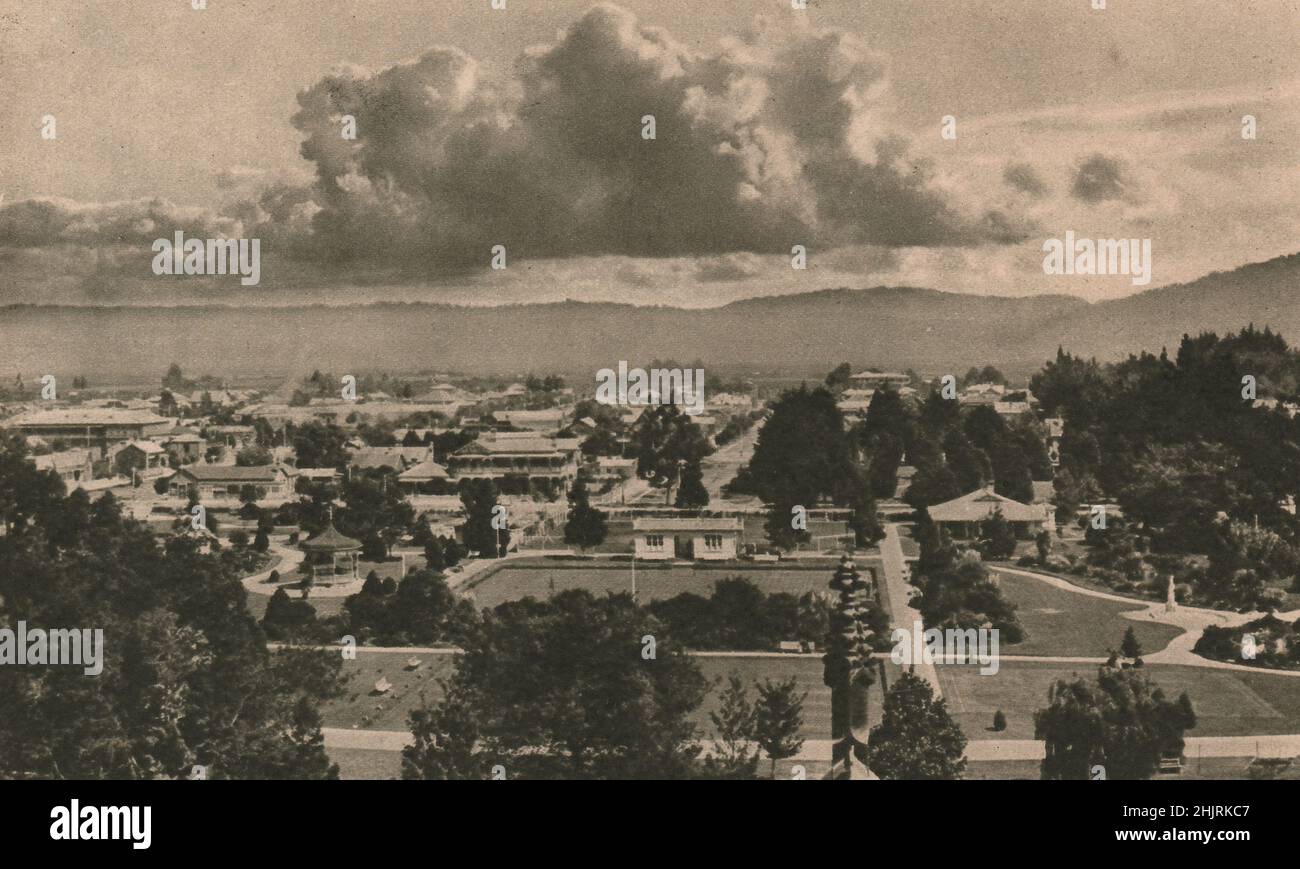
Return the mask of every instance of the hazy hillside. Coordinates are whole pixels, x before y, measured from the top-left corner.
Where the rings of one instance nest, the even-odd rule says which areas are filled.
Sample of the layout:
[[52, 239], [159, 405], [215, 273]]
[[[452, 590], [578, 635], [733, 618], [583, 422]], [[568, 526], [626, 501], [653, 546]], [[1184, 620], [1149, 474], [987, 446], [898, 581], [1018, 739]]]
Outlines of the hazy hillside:
[[233, 308], [228, 306], [155, 308], [18, 306], [0, 309], [0, 376], [5, 372], [84, 373], [94, 379], [158, 374], [173, 360], [187, 371], [231, 375], [309, 370], [430, 367], [497, 372], [549, 369], [571, 371], [667, 357], [764, 368], [822, 366], [844, 359], [933, 372], [992, 362], [1014, 372], [1036, 369], [1059, 345], [1107, 360], [1138, 349], [1174, 345], [1183, 332], [1233, 329], [1250, 322], [1269, 325], [1300, 342], [1300, 255], [1295, 255], [1093, 306], [1066, 295], [1017, 298], [963, 295], [916, 288], [841, 289], [741, 301], [715, 309], [697, 310], [572, 302], [484, 308], [423, 304], [382, 304], [348, 307]]
[[1269, 325], [1295, 345], [1300, 344], [1300, 253], [1223, 272], [1213, 273], [1190, 283], [1157, 288], [1132, 296], [1091, 306], [1061, 323], [1059, 340], [1065, 346], [1106, 358], [1140, 348], [1155, 350], [1167, 345], [1172, 350], [1184, 333], [1234, 330], [1253, 322], [1257, 326]]

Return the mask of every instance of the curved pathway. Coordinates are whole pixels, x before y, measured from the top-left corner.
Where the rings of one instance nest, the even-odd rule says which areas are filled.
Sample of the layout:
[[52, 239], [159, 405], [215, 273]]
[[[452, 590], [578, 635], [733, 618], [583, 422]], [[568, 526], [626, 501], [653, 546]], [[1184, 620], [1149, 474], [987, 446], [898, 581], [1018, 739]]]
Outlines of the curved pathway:
[[[1136, 621], [1152, 621], [1181, 628], [1184, 632], [1173, 638], [1161, 651], [1142, 656], [1147, 664], [1168, 664], [1300, 677], [1300, 671], [1269, 668], [1219, 661], [1198, 655], [1191, 650], [1208, 626], [1233, 627], [1261, 617], [1262, 613], [1240, 613], [1179, 604], [1173, 612], [1167, 612], [1165, 602], [1150, 602], [1078, 586], [1059, 577], [1020, 568], [997, 566], [990, 570], [1035, 579], [1064, 591], [1132, 605], [1133, 609], [1119, 614], [1125, 618]], [[1283, 619], [1289, 614], [1278, 614]]]
[[[252, 595], [273, 596], [277, 588], [283, 588], [287, 592], [297, 592], [296, 586], [303, 580], [295, 575], [306, 554], [296, 546], [290, 546], [287, 537], [282, 540], [271, 540], [269, 552], [280, 556], [277, 565], [252, 576], [245, 576], [241, 581], [245, 591]], [[356, 579], [349, 583], [339, 583], [331, 585], [313, 585], [309, 598], [326, 597], [347, 597], [359, 592], [365, 583], [365, 579]], [[266, 582], [273, 570], [279, 570], [279, 576], [284, 582], [272, 585]]]

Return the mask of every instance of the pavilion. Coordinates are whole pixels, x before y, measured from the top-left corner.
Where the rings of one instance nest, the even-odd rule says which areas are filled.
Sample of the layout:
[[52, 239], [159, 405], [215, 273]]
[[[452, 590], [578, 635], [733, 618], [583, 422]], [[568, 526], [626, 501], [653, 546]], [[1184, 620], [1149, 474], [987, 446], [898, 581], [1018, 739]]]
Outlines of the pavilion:
[[[352, 580], [358, 578], [358, 555], [362, 547], [360, 541], [341, 534], [334, 526], [331, 518], [327, 528], [316, 536], [300, 544], [300, 548], [309, 555], [326, 554], [332, 556], [328, 575], [332, 578], [336, 575], [339, 555], [350, 555]], [[312, 570], [313, 579], [317, 578], [321, 565], [313, 565]]]

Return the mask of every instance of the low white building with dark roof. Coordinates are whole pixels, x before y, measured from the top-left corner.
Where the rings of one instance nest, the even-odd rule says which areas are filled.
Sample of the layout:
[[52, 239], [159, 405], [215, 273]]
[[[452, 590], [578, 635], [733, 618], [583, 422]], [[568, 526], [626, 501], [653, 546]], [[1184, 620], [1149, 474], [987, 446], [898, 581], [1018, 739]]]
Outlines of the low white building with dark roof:
[[698, 517], [666, 518], [648, 517], [633, 519], [635, 558], [642, 560], [667, 560], [680, 557], [706, 561], [736, 559], [742, 526], [741, 519], [733, 517], [713, 518]]

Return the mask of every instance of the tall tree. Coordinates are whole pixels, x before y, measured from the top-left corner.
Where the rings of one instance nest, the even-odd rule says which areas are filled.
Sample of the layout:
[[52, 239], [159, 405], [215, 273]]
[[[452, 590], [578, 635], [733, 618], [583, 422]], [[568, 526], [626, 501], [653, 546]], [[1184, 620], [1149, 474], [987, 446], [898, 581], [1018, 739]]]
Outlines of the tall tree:
[[802, 387], [785, 393], [773, 404], [771, 414], [759, 434], [748, 470], [754, 493], [768, 503], [780, 502], [812, 508], [821, 497], [830, 497], [853, 464], [853, 450], [843, 424], [843, 419], [830, 392], [823, 388], [811, 390]]
[[464, 542], [469, 549], [477, 550], [481, 557], [501, 557], [508, 551], [511, 533], [508, 523], [508, 516], [498, 510], [496, 483], [489, 479], [468, 479], [461, 482], [460, 497], [466, 513], [466, 523], [464, 527]]
[[347, 436], [340, 427], [327, 423], [314, 421], [294, 429], [293, 441], [298, 467], [308, 468], [341, 467], [347, 464], [349, 455], [346, 445]]
[[[568, 590], [542, 602], [531, 598], [500, 605], [465, 642], [448, 687], [448, 698], [434, 712], [415, 721], [416, 749], [407, 753], [407, 777], [450, 777], [450, 773], [501, 765], [509, 778], [587, 779], [688, 778], [700, 774], [692, 715], [706, 695], [708, 685], [693, 659], [681, 653], [659, 623], [626, 594], [597, 598], [583, 590]], [[448, 730], [447, 717], [459, 708], [458, 738]], [[440, 745], [454, 745], [453, 763]]]
[[[205, 765], [210, 778], [337, 778], [323, 747], [318, 702], [338, 692], [339, 656], [301, 649], [271, 654], [265, 636], [246, 608], [245, 594], [233, 565], [181, 535], [160, 543], [146, 526], [124, 516], [115, 500], [107, 497], [90, 506], [80, 497], [28, 491], [26, 497], [45, 501], [25, 506], [0, 498], [10, 532], [0, 537], [0, 624], [91, 626], [103, 629], [99, 676], [87, 679], [81, 667], [0, 667], [0, 768], [13, 775], [59, 778], [171, 778], [189, 775], [193, 765]], [[12, 490], [13, 441], [0, 440], [0, 494]]]
[[1035, 712], [1035, 737], [1046, 741], [1046, 755], [1041, 767], [1043, 779], [1090, 779], [1093, 765], [1103, 766], [1107, 780], [1148, 779], [1155, 773], [1165, 752], [1182, 752], [1185, 731], [1195, 727], [1196, 720], [1185, 694], [1176, 701], [1167, 700], [1162, 690], [1149, 681], [1143, 670], [1102, 666], [1094, 683], [1078, 677], [1071, 681], [1057, 680], [1048, 691], [1048, 706]]
[[965, 765], [964, 755], [967, 739], [949, 714], [944, 699], [935, 700], [929, 682], [907, 671], [885, 694], [882, 722], [872, 729], [870, 740], [870, 765], [872, 770], [883, 779], [950, 780], [960, 778]]
[[717, 709], [710, 712], [709, 717], [713, 727], [714, 749], [705, 760], [706, 768], [710, 769], [711, 777], [727, 779], [754, 779], [760, 757], [752, 746], [755, 737], [756, 711], [749, 698], [747, 689], [739, 675], [733, 672], [729, 675], [726, 688], [722, 691]]
[[797, 693], [798, 683], [794, 676], [776, 683], [767, 678], [757, 686], [759, 695], [754, 712], [754, 739], [771, 761], [771, 777], [775, 778], [776, 762], [795, 756], [803, 746], [804, 740], [799, 735], [803, 725], [803, 705], [808, 693]]
[[665, 490], [665, 504], [669, 503], [673, 487], [677, 484], [682, 468], [703, 458], [711, 450], [698, 425], [675, 404], [662, 404], [654, 407], [642, 414], [633, 430], [631, 444], [632, 451], [637, 460], [637, 472], [654, 487]]
[[564, 532], [565, 543], [578, 545], [583, 550], [603, 542], [607, 534], [606, 516], [604, 512], [592, 507], [587, 487], [585, 481], [579, 478], [574, 483], [569, 495], [569, 510]]
[[689, 509], [701, 509], [708, 506], [710, 498], [709, 494], [703, 482], [703, 474], [700, 460], [698, 458], [690, 461], [685, 465], [681, 475], [681, 481], [675, 502], [675, 507]]

